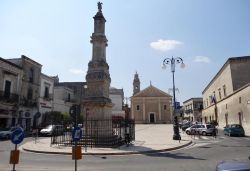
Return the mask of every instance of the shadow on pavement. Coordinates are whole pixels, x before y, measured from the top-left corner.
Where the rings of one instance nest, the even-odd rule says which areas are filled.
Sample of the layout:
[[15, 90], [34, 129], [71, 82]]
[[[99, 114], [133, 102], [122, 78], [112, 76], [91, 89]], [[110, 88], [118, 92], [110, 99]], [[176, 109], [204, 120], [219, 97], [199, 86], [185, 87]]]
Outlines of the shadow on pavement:
[[172, 153], [165, 153], [161, 152], [163, 153], [150, 153], [144, 154], [151, 157], [166, 157], [175, 159], [179, 159], [184, 160], [182, 159], [197, 160], [205, 160], [207, 159], [197, 158], [192, 156], [184, 155], [184, 153], [174, 153], [176, 154]]

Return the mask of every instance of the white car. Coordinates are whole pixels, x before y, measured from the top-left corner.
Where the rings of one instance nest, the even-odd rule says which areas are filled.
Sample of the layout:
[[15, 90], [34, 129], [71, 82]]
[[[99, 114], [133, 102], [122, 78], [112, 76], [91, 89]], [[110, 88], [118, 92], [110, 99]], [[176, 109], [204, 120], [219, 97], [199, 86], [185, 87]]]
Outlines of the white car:
[[13, 127], [7, 130], [0, 131], [0, 139], [10, 139], [12, 132], [16, 129]]
[[63, 130], [64, 130], [62, 125], [49, 125], [47, 126], [43, 129], [40, 130], [40, 134], [43, 135], [51, 136], [53, 134], [59, 135], [63, 134]]

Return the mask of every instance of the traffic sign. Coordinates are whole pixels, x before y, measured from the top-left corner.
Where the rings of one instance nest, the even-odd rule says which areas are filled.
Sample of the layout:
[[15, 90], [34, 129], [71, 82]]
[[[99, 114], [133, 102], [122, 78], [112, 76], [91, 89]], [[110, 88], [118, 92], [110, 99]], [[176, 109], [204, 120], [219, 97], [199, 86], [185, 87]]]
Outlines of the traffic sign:
[[11, 135], [11, 142], [14, 144], [19, 144], [23, 141], [24, 137], [24, 132], [22, 128], [16, 128]]
[[72, 138], [74, 142], [76, 142], [80, 140], [82, 136], [82, 131], [80, 127], [75, 127], [72, 132]]

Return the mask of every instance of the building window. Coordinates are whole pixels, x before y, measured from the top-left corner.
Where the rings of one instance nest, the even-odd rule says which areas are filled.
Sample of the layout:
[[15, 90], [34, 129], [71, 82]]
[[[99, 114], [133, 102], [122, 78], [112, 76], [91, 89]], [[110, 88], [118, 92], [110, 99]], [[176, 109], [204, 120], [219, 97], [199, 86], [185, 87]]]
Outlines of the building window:
[[212, 96], [209, 96], [210, 105], [211, 105], [213, 100], [211, 99], [213, 99]]
[[44, 94], [44, 98], [49, 98], [49, 87], [46, 86], [45, 89]]
[[208, 108], [208, 99], [206, 99], [207, 105], [206, 105]]
[[226, 91], [226, 85], [223, 85], [224, 98], [225, 97], [227, 96]]
[[33, 92], [32, 88], [29, 88], [28, 91], [27, 98], [28, 100], [32, 100], [33, 96]]
[[226, 105], [226, 110], [227, 108], [227, 103]]
[[221, 88], [218, 89], [219, 95], [219, 99], [221, 99]]
[[71, 99], [70, 94], [69, 92], [68, 94], [67, 100], [69, 103]]
[[29, 82], [33, 83], [34, 79], [34, 70], [31, 68], [29, 72]]
[[166, 104], [165, 106], [164, 104], [164, 110], [168, 109], [167, 108]]
[[10, 98], [11, 88], [11, 81], [6, 80], [5, 83], [4, 96], [5, 99], [9, 99]]
[[138, 104], [136, 108], [138, 110], [140, 110], [140, 108]]
[[239, 102], [241, 105], [241, 97], [239, 97]]

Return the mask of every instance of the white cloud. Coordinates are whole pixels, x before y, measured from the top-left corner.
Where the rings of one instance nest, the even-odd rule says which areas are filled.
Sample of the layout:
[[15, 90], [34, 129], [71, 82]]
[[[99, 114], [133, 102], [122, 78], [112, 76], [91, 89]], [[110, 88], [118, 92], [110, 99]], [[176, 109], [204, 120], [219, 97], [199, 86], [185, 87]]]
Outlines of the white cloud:
[[194, 62], [203, 63], [210, 63], [210, 59], [208, 57], [202, 56], [196, 56], [194, 60], [193, 59]]
[[85, 74], [86, 72], [84, 70], [80, 69], [70, 69], [69, 71], [74, 74]]
[[155, 42], [151, 42], [150, 45], [153, 49], [162, 51], [166, 51], [174, 49], [179, 45], [183, 44], [182, 42], [175, 40], [165, 40], [159, 39], [159, 40]]

